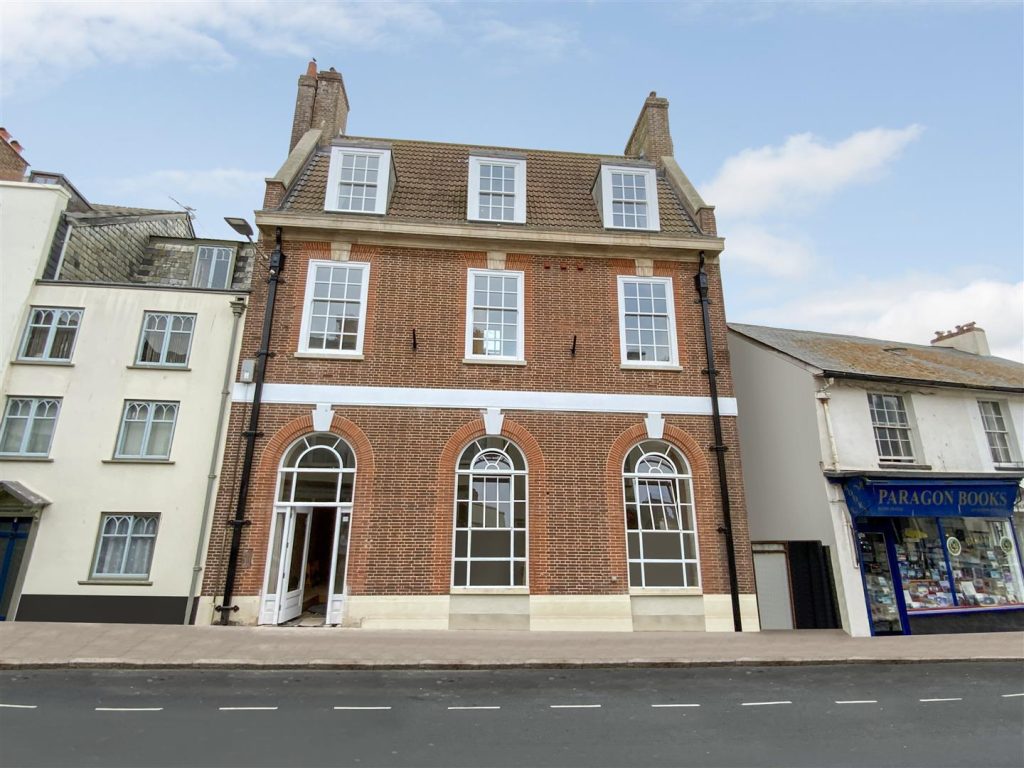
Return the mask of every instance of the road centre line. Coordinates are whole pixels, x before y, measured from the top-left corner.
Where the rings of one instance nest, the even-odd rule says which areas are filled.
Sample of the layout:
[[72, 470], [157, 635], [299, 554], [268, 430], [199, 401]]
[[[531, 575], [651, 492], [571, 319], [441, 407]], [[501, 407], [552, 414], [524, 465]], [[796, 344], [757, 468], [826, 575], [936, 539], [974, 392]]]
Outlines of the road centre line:
[[786, 700], [782, 700], [780, 701], [749, 702], [741, 703], [741, 706], [758, 706], [779, 705], [792, 704], [792, 701]]
[[0, 708], [23, 709], [36, 709], [37, 705], [11, 704], [0, 703]]
[[836, 700], [834, 703], [838, 705], [863, 704], [876, 704], [879, 702], [876, 700]]
[[919, 702], [923, 703], [940, 702], [960, 701], [964, 700], [960, 697], [951, 697], [949, 698], [935, 698], [919, 699]]
[[653, 708], [683, 708], [700, 707], [700, 704], [680, 703], [671, 703], [667, 704], [651, 704], [650, 706]]
[[558, 704], [554, 705], [549, 705], [549, 708], [558, 709], [592, 708], [600, 708], [603, 706], [600, 704], [563, 704], [559, 705]]
[[276, 706], [245, 706], [231, 707], [232, 706], [222, 707], [217, 708], [221, 711], [275, 711], [279, 708]]
[[334, 706], [333, 709], [337, 711], [341, 710], [344, 711], [374, 711], [391, 710], [391, 706]]
[[1024, 697], [1024, 692], [1020, 693], [1018, 693], [1002, 694], [1001, 697], [1004, 698], [1020, 697]]
[[164, 707], [94, 707], [95, 711], [102, 712], [149, 712], [162, 711]]
[[489, 706], [448, 706], [447, 709], [450, 710], [498, 710], [502, 707], [494, 705]]

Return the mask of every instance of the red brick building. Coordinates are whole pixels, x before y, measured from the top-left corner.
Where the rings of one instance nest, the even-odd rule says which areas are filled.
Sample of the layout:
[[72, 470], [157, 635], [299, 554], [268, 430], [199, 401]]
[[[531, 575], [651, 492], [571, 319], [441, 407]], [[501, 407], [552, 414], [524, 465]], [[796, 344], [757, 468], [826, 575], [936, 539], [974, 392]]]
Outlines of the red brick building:
[[[347, 136], [348, 101], [340, 74], [311, 66], [299, 80], [290, 155], [268, 183], [265, 202], [256, 219], [269, 257], [254, 279], [197, 622], [323, 623], [372, 628], [668, 629], [733, 630], [739, 613], [745, 630], [758, 629], [726, 339], [714, 215], [674, 161], [666, 100], [650, 94], [622, 155], [593, 155]], [[702, 252], [706, 259], [711, 347], [717, 360], [721, 442], [716, 442], [701, 303], [695, 281]], [[723, 490], [730, 502], [735, 567], [730, 569]], [[261, 355], [269, 288], [275, 293], [266, 355]], [[255, 390], [260, 388], [258, 425], [252, 429]]]

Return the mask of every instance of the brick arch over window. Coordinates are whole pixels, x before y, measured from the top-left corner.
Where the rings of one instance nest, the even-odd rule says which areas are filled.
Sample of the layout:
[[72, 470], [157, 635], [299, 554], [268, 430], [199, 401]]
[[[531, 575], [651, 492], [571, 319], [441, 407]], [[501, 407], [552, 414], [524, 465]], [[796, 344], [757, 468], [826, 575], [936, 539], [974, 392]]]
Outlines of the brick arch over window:
[[[292, 420], [280, 428], [270, 439], [262, 452], [254, 478], [254, 492], [250, 495], [247, 507], [247, 516], [252, 522], [250, 543], [253, 553], [252, 572], [262, 580], [265, 568], [270, 522], [273, 512], [280, 463], [287, 449], [302, 436], [316, 432], [311, 414]], [[356, 476], [353, 511], [349, 539], [347, 585], [350, 591], [358, 593], [365, 573], [365, 564], [369, 549], [366, 524], [370, 517], [373, 501], [374, 455], [368, 437], [355, 423], [335, 413], [329, 432], [343, 438], [351, 446], [356, 458]]]
[[[684, 430], [665, 423], [662, 440], [671, 444], [681, 451], [690, 465], [693, 488], [700, 560], [701, 578], [705, 593], [717, 592], [713, 585], [720, 583], [725, 572], [726, 553], [723, 537], [717, 531], [721, 521], [718, 492], [705, 451], [693, 436]], [[623, 467], [626, 455], [637, 444], [649, 439], [645, 425], [641, 423], [627, 429], [612, 442], [605, 469], [607, 502], [611, 535], [609, 551], [614, 556], [610, 566], [611, 573], [619, 576], [625, 592], [628, 588], [628, 581], [625, 530], [625, 512], [623, 498]]]
[[[544, 458], [539, 443], [525, 427], [505, 417], [500, 435], [512, 441], [523, 451], [528, 467], [528, 554], [527, 571], [531, 594], [546, 593], [545, 569], [535, 565], [546, 561], [546, 546], [548, 523], [546, 511], [546, 475]], [[436, 562], [444, 567], [435, 568], [436, 582], [432, 590], [440, 595], [450, 592], [454, 518], [454, 503], [456, 464], [462, 450], [473, 440], [487, 435], [483, 419], [475, 419], [456, 430], [446, 443], [440, 454], [437, 469], [437, 494], [434, 547], [439, 554]]]

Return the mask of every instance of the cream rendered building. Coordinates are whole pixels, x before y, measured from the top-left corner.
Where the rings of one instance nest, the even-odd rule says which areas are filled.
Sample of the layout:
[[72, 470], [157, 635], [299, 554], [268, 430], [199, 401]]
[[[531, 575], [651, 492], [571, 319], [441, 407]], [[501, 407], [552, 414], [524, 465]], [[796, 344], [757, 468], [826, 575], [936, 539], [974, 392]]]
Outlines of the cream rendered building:
[[[0, 182], [0, 283], [4, 290], [0, 321], [2, 419], [0, 426], [0, 616], [20, 620], [184, 623], [189, 620], [206, 539], [205, 520], [215, 491], [223, 441], [222, 427], [229, 405], [226, 382], [232, 381], [253, 259], [250, 245], [152, 234], [190, 224], [182, 214], [90, 205], [71, 216], [64, 209], [77, 198], [71, 185]], [[75, 269], [92, 269], [90, 280], [75, 279]], [[61, 256], [52, 279], [42, 279], [54, 267], [53, 253]], [[123, 264], [123, 253], [142, 254]]]

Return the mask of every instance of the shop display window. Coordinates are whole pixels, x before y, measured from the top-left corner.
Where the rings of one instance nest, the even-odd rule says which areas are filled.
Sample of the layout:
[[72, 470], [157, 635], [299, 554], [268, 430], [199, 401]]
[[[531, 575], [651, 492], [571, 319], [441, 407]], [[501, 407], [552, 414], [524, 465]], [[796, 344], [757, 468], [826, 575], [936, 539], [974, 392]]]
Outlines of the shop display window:
[[894, 547], [903, 588], [906, 607], [908, 611], [953, 607], [949, 575], [938, 526], [934, 518], [911, 518], [896, 519], [897, 538]]
[[943, 518], [942, 522], [959, 605], [965, 607], [993, 607], [1024, 604], [1020, 560], [1009, 521], [974, 518]]

